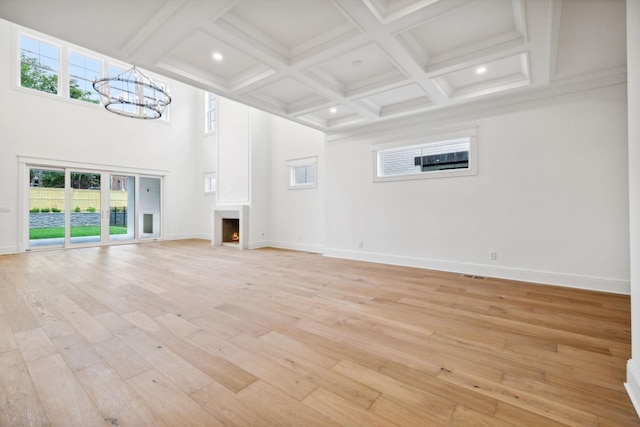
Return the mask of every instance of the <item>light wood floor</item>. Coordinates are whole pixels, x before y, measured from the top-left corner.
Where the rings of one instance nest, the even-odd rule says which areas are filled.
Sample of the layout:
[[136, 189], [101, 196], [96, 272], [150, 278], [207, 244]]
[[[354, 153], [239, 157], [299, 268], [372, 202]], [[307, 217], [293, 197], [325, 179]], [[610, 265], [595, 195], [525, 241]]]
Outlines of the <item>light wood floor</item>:
[[206, 241], [192, 240], [0, 256], [0, 426], [335, 426], [637, 426], [640, 422], [624, 390], [625, 364], [630, 355], [630, 326], [629, 297], [327, 258], [314, 254], [270, 249], [249, 251], [210, 246]]

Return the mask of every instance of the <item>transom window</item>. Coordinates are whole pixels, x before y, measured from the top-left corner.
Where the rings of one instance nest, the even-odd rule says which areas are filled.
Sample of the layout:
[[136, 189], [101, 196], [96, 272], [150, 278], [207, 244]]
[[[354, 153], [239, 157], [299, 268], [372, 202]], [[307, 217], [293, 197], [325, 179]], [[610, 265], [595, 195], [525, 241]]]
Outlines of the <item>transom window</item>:
[[[468, 175], [475, 175], [475, 131], [471, 134], [458, 137], [438, 139], [429, 142], [417, 144], [413, 141], [406, 144], [388, 144], [373, 151], [374, 165], [374, 181], [381, 181]], [[383, 148], [390, 145], [390, 148]]]
[[19, 37], [20, 49], [20, 85], [23, 87], [54, 94], [58, 93], [59, 62], [58, 57], [59, 47], [23, 35]]
[[[59, 99], [73, 99], [92, 104], [100, 104], [100, 97], [93, 87], [93, 82], [104, 76], [116, 76], [125, 72], [132, 67], [114, 61], [107, 57], [85, 50], [80, 47], [40, 35], [32, 34], [28, 29], [19, 29], [16, 36], [20, 58], [19, 81], [16, 73], [14, 81], [21, 87], [55, 95], [59, 95]], [[141, 100], [153, 102], [157, 97], [154, 89], [146, 87], [128, 91], [126, 82], [113, 83], [110, 96], [117, 98]], [[128, 104], [123, 106], [121, 110], [133, 113], [137, 106]], [[169, 122], [169, 106], [158, 120]], [[153, 82], [167, 91], [168, 84], [153, 78]]]
[[84, 101], [96, 104], [100, 103], [99, 95], [93, 88], [93, 81], [100, 77], [101, 73], [102, 65], [101, 61], [97, 60], [75, 52], [69, 52], [69, 94], [70, 98]]

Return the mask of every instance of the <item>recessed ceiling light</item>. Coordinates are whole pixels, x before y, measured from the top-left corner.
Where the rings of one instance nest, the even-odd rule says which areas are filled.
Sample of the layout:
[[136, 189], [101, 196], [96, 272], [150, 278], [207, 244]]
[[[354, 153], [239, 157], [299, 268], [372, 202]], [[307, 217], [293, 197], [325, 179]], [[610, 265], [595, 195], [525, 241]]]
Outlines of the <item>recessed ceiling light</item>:
[[484, 66], [479, 66], [481, 67], [476, 68], [476, 73], [479, 74], [484, 74], [487, 70], [488, 69]]
[[222, 54], [218, 52], [214, 52], [212, 56], [214, 60], [218, 61], [222, 61], [223, 60], [223, 56]]
[[331, 114], [332, 113], [333, 114], [337, 112], [337, 108], [333, 107], [330, 109]]

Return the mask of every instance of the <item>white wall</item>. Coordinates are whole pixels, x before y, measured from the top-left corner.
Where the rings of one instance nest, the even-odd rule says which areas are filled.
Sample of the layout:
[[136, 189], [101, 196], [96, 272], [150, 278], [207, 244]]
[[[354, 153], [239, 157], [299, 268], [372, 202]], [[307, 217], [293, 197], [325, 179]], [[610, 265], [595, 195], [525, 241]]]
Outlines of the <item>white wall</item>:
[[[271, 206], [270, 237], [271, 245], [276, 247], [317, 252], [322, 252], [324, 244], [324, 228], [325, 224], [324, 211], [325, 176], [324, 171], [324, 133], [275, 116], [271, 116], [270, 124], [271, 162], [270, 202]], [[286, 164], [288, 160], [311, 157], [317, 156], [317, 188], [311, 189], [288, 189], [289, 177], [289, 171]]]
[[270, 119], [271, 115], [253, 108], [249, 108], [250, 148], [250, 173], [251, 187], [250, 191], [251, 197], [249, 233], [249, 248], [256, 248], [270, 246], [269, 240], [270, 236], [269, 223], [271, 215], [271, 196], [269, 189], [271, 165], [270, 150]]
[[629, 174], [630, 230], [630, 253], [631, 307], [632, 356], [627, 365], [627, 381], [626, 386], [635, 408], [640, 414], [640, 271], [640, 210], [640, 122], [638, 118], [640, 114], [640, 28], [637, 24], [640, 20], [640, 2], [633, 0], [627, 0], [627, 52], [628, 110], [629, 124], [628, 128]]
[[170, 80], [173, 101], [171, 107], [171, 125], [160, 122], [130, 119], [107, 112], [104, 108], [22, 89], [15, 84], [17, 66], [12, 55], [12, 24], [0, 19], [0, 209], [5, 212], [0, 212], [0, 253], [16, 253], [18, 246], [18, 155], [94, 164], [125, 168], [165, 170], [168, 174], [165, 183], [165, 200], [164, 237], [170, 239], [190, 237], [200, 234], [197, 210], [189, 208], [201, 193], [201, 179], [196, 164], [198, 152], [196, 118], [202, 114], [197, 110], [199, 90]]
[[[510, 108], [511, 112], [483, 113], [472, 118], [426, 123], [402, 130], [402, 138], [438, 133], [437, 125], [452, 129], [477, 126], [477, 176], [372, 183], [371, 142], [385, 141], [384, 135], [370, 135], [331, 139], [326, 148], [326, 216], [326, 255], [407, 265], [617, 292], [629, 292], [626, 86], [617, 87], [539, 101]], [[489, 251], [497, 251], [497, 261], [489, 261]]]

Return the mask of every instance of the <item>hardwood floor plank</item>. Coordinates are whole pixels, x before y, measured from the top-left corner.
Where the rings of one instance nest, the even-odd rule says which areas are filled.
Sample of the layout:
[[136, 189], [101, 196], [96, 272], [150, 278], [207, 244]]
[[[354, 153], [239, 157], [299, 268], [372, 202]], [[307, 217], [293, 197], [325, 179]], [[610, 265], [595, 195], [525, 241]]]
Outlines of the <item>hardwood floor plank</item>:
[[288, 395], [298, 400], [302, 400], [318, 386], [271, 361], [264, 358], [261, 355], [246, 351], [228, 342], [221, 340], [205, 331], [201, 331], [189, 337], [189, 340], [212, 354], [216, 354], [250, 373], [256, 377], [265, 381], [271, 384]]
[[280, 366], [349, 401], [366, 409], [379, 397], [380, 393], [345, 376], [336, 373], [328, 368], [321, 367], [292, 352], [275, 348], [266, 344], [259, 339], [242, 334], [229, 340], [234, 344], [249, 352], [263, 355]]
[[454, 401], [448, 399], [414, 387], [393, 378], [346, 360], [343, 360], [332, 368], [335, 371], [349, 377], [366, 385], [405, 404], [412, 406], [433, 416], [443, 421], [448, 421], [451, 417], [456, 405]]
[[72, 426], [82, 427], [105, 426], [105, 421], [100, 413], [82, 387], [75, 376], [70, 370], [60, 355], [56, 354], [35, 359], [27, 362], [28, 368], [38, 395], [52, 426]]
[[477, 412], [491, 416], [494, 414], [497, 402], [494, 398], [482, 395], [464, 388], [439, 379], [430, 374], [416, 370], [394, 362], [387, 362], [379, 371], [380, 373], [395, 379], [410, 386], [441, 396], [445, 396], [457, 403]]
[[130, 328], [128, 329], [114, 331], [115, 335], [155, 368], [166, 376], [186, 393], [189, 394], [211, 383], [213, 379], [189, 363], [178, 354], [163, 345], [163, 343], [151, 337], [137, 328]]
[[598, 423], [596, 415], [576, 409], [571, 407], [537, 395], [510, 387], [488, 381], [470, 374], [444, 369], [438, 374], [439, 378], [467, 388], [509, 404], [534, 413], [542, 415], [550, 419], [576, 427], [597, 427]]
[[127, 379], [131, 377], [142, 373], [152, 368], [151, 364], [144, 359], [118, 338], [113, 339], [95, 344], [94, 347], [97, 351], [123, 379]]
[[25, 331], [15, 333], [15, 338], [18, 343], [21, 352], [25, 361], [31, 361], [43, 357], [56, 354], [57, 350], [53, 343], [42, 328], [36, 328], [36, 329]]
[[79, 334], [74, 334], [54, 339], [53, 342], [57, 349], [59, 354], [61, 355], [69, 367], [74, 371], [78, 371], [95, 364], [103, 362], [103, 358], [85, 338]]
[[301, 426], [337, 426], [327, 417], [295, 399], [285, 394], [260, 379], [237, 394], [230, 394], [221, 387], [213, 384], [193, 395], [194, 399], [198, 400], [212, 413], [220, 417], [227, 426], [289, 426], [294, 427]]
[[451, 420], [447, 425], [451, 427], [465, 427], [469, 426], [478, 427], [513, 427], [520, 424], [513, 424], [498, 420], [492, 416], [488, 416], [486, 415], [460, 405], [458, 405], [455, 410]]
[[12, 351], [0, 353], [0, 426], [30, 426], [37, 427], [50, 425], [47, 417], [34, 387], [26, 364], [19, 351]]
[[113, 337], [109, 330], [103, 326], [83, 309], [79, 307], [76, 303], [64, 294], [58, 294], [52, 298], [54, 303], [58, 309], [71, 325], [83, 336], [91, 343], [95, 343], [107, 340]]
[[157, 370], [153, 369], [126, 380], [128, 384], [132, 387], [159, 419], [170, 426], [214, 427], [223, 425], [218, 419], [207, 412], [190, 397]]
[[81, 370], [76, 374], [81, 384], [98, 407], [107, 424], [121, 427], [126, 426], [134, 427], [139, 426], [170, 426], [157, 416], [141, 401], [139, 396], [133, 390], [111, 367], [104, 363], [97, 363]]
[[[179, 337], [171, 333], [167, 328], [141, 312], [127, 314], [127, 318], [133, 324], [143, 330], [152, 337], [160, 342], [164, 343], [166, 347], [182, 357], [188, 363], [235, 392], [239, 391], [258, 379], [245, 370], [225, 359], [200, 348], [188, 341], [188, 337]], [[184, 321], [176, 316], [165, 318], [165, 322], [174, 318], [181, 321], [170, 329], [185, 332]], [[193, 334], [198, 332], [202, 329], [189, 326], [187, 330]]]
[[414, 406], [408, 405], [398, 400], [382, 394], [370, 407], [369, 411], [399, 426], [430, 426], [437, 427], [450, 425], [450, 423], [444, 421]]
[[398, 425], [387, 420], [369, 411], [363, 409], [344, 399], [320, 387], [303, 400], [304, 404], [329, 418], [340, 425], [347, 426], [362, 426], [397, 427]]

